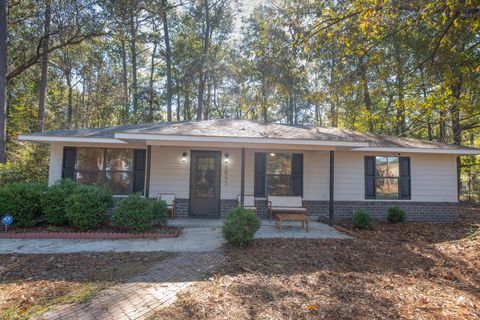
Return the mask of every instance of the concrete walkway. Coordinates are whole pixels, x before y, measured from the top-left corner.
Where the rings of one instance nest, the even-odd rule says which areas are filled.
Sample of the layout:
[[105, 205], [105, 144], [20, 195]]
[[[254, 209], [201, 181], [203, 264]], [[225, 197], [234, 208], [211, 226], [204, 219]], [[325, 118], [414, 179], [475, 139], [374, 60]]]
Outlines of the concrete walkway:
[[91, 319], [112, 320], [122, 320], [145, 319], [159, 309], [167, 306], [174, 302], [178, 293], [194, 283], [203, 280], [206, 275], [221, 265], [224, 260], [223, 254], [219, 252], [183, 252], [155, 265], [147, 272], [131, 279], [126, 283], [120, 284], [108, 289], [103, 290], [87, 303], [70, 304], [62, 305], [38, 318], [43, 320], [65, 320], [76, 319], [87, 320]]
[[[183, 227], [179, 237], [154, 240], [143, 239], [97, 240], [53, 239], [0, 239], [0, 254], [13, 253], [41, 253], [45, 254], [52, 253], [97, 252], [154, 252], [158, 251], [173, 252], [195, 252], [218, 251], [224, 242], [222, 233], [223, 219], [177, 219], [170, 222], [169, 225]], [[299, 222], [285, 222], [283, 230], [279, 232], [275, 227], [274, 221], [262, 220], [261, 227], [254, 238], [312, 238], [316, 239], [329, 238], [335, 238], [342, 239], [350, 237], [325, 224], [310, 220], [310, 229], [308, 233], [301, 229]]]

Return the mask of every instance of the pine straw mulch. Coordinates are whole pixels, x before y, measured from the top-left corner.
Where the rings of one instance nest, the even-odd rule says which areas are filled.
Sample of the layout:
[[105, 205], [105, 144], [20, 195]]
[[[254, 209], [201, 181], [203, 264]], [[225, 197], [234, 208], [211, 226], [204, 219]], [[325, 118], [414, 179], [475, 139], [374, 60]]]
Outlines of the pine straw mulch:
[[198, 284], [190, 291], [181, 295], [175, 304], [157, 313], [152, 319], [396, 319], [478, 319], [480, 315], [480, 235], [478, 231], [480, 224], [480, 211], [468, 211], [459, 223], [450, 224], [403, 223], [395, 225], [380, 223], [371, 231], [351, 231], [355, 238], [351, 240], [332, 240], [273, 239], [257, 241], [248, 249], [227, 248], [227, 262], [221, 271], [214, 274], [208, 281]]
[[98, 291], [119, 282], [124, 281], [136, 274], [143, 272], [151, 265], [166, 258], [167, 253], [75, 253], [73, 254], [6, 254], [0, 255], [0, 319], [24, 319], [36, 314], [42, 313], [52, 306], [59, 303], [78, 302], [88, 301]]

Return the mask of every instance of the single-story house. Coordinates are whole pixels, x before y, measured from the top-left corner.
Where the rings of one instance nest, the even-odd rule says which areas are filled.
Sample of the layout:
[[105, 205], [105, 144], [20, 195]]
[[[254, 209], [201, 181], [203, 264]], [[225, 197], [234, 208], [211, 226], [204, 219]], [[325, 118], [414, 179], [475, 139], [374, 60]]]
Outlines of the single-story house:
[[480, 154], [480, 149], [446, 144], [437, 142], [356, 132], [351, 130], [304, 125], [268, 124], [245, 120], [209, 120], [196, 122], [159, 123], [45, 132], [20, 135], [18, 139], [50, 144], [49, 184], [66, 177], [84, 183], [103, 183], [110, 187], [113, 193], [120, 196], [140, 191], [147, 197], [155, 197], [163, 193], [175, 193], [178, 217], [223, 217], [247, 195], [254, 195], [258, 216], [265, 216], [268, 196], [301, 196], [303, 205], [312, 217], [330, 219], [351, 218], [357, 208], [366, 208], [375, 218], [385, 218], [390, 207], [396, 204], [405, 209], [409, 220], [448, 222], [458, 218], [457, 156]]

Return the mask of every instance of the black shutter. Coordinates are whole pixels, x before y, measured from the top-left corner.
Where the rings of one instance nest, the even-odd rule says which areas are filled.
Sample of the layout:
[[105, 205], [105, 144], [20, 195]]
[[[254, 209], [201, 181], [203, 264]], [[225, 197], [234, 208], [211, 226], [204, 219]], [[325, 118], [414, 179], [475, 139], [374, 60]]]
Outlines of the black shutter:
[[292, 155], [292, 163], [291, 161], [292, 169], [291, 167], [292, 173], [292, 195], [295, 196], [302, 196], [303, 198], [303, 154], [295, 153], [293, 154]]
[[411, 181], [410, 158], [408, 157], [400, 157], [399, 160], [399, 165], [400, 169], [399, 175], [400, 173], [399, 184], [399, 195], [400, 199], [404, 199], [407, 200], [411, 199]]
[[68, 179], [75, 180], [75, 172], [76, 152], [76, 148], [74, 147], [64, 147], [63, 152], [62, 173], [62, 179]]
[[133, 181], [133, 193], [137, 192], [144, 193], [145, 177], [146, 152], [146, 150], [137, 149], [135, 150], [134, 151], [134, 160], [133, 164], [134, 168], [133, 176], [134, 174]]
[[264, 153], [255, 153], [255, 157], [254, 180], [254, 196], [257, 197], [265, 197], [265, 190], [266, 178], [265, 180], [266, 172], [266, 154]]
[[375, 157], [371, 156], [366, 156], [365, 159], [365, 199], [375, 199], [376, 197], [375, 176], [376, 172], [375, 167], [376, 162], [375, 161]]

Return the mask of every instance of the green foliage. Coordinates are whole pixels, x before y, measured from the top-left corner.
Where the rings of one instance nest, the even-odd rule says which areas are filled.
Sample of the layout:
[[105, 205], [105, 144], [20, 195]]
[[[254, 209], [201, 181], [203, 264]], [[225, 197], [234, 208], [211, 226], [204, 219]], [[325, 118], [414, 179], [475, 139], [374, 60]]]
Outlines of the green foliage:
[[112, 194], [108, 189], [102, 186], [88, 185], [78, 185], [70, 196], [66, 200], [66, 215], [71, 225], [80, 230], [83, 231], [95, 229], [101, 226], [105, 219], [105, 212], [112, 202]]
[[224, 222], [223, 231], [224, 237], [226, 241], [230, 244], [237, 246], [243, 247], [247, 247], [253, 241], [255, 233], [259, 229], [260, 225], [260, 221], [254, 212], [250, 210], [243, 208], [233, 208], [227, 216]]
[[0, 186], [18, 182], [46, 182], [48, 175], [48, 166], [39, 166], [28, 163], [26, 164], [15, 162], [9, 162], [6, 164], [0, 164]]
[[21, 182], [9, 184], [0, 188], [0, 214], [9, 213], [13, 218], [13, 226], [28, 227], [33, 226], [40, 220], [42, 211], [41, 203], [41, 199], [46, 191], [47, 187], [46, 183], [34, 183]]
[[42, 205], [43, 211], [46, 220], [49, 224], [57, 226], [65, 225], [68, 223], [68, 219], [66, 215], [66, 207], [67, 203], [66, 201], [69, 196], [73, 194], [78, 185], [74, 181], [66, 179], [68, 180], [63, 180], [49, 187], [44, 196], [42, 200]]
[[161, 226], [165, 226], [167, 224], [168, 216], [168, 210], [166, 202], [162, 200], [158, 201], [159, 200], [153, 200], [151, 203], [152, 209], [154, 214], [154, 218], [153, 220], [154, 224], [157, 224]]
[[353, 224], [355, 228], [364, 230], [367, 229], [372, 229], [372, 219], [368, 211], [364, 209], [358, 209], [355, 213], [353, 217]]
[[406, 220], [406, 214], [404, 210], [397, 205], [390, 208], [389, 209], [387, 218], [389, 222], [393, 223], [397, 223], [402, 222]]
[[155, 216], [154, 207], [150, 201], [138, 194], [133, 194], [121, 200], [116, 207], [112, 216], [112, 223], [117, 227], [129, 232], [144, 232], [151, 228]]

